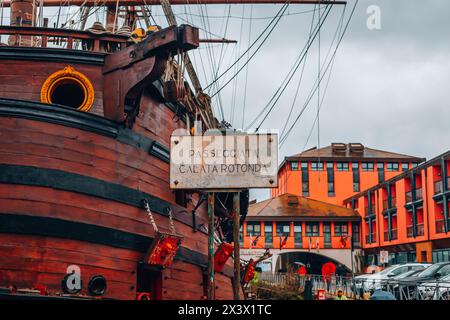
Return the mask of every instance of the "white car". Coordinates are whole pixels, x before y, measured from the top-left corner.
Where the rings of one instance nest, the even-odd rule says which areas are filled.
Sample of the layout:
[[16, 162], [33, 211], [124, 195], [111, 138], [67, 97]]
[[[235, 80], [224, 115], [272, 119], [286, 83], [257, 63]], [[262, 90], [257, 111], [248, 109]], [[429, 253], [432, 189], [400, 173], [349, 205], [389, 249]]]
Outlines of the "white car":
[[426, 299], [441, 300], [450, 300], [450, 274], [435, 281], [423, 283], [418, 287], [419, 292], [421, 293], [422, 297]]
[[371, 274], [366, 274], [355, 277], [356, 287], [359, 289], [363, 289], [369, 291], [377, 290], [382, 288], [385, 283], [391, 278], [412, 270], [423, 270], [431, 264], [413, 263], [407, 263], [405, 264], [399, 264], [390, 266], [381, 271], [377, 273]]

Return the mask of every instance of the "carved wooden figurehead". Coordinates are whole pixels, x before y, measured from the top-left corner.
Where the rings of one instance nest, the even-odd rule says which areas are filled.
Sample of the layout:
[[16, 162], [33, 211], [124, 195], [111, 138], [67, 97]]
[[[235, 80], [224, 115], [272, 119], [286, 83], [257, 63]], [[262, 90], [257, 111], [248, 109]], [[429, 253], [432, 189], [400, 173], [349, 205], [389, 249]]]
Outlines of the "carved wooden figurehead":
[[117, 122], [124, 122], [135, 115], [140, 97], [145, 87], [150, 85], [162, 76], [169, 56], [182, 52], [197, 48], [199, 44], [199, 38], [198, 29], [188, 25], [183, 25], [179, 26], [172, 26], [150, 35], [140, 43], [132, 45], [121, 51], [107, 56], [105, 62], [103, 69], [104, 79], [103, 94], [104, 100], [104, 116], [107, 118]]

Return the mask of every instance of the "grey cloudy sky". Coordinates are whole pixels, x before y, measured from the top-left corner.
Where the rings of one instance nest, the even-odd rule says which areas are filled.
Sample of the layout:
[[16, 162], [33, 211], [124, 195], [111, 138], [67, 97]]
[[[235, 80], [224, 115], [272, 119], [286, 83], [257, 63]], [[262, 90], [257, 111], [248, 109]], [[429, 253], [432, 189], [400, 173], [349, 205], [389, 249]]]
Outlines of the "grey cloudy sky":
[[[450, 133], [450, 0], [413, 1], [409, 0], [360, 0], [352, 20], [337, 53], [328, 87], [320, 114], [320, 145], [324, 146], [334, 142], [362, 142], [365, 146], [430, 158], [449, 149]], [[242, 116], [245, 104], [244, 121], [246, 127], [266, 104], [288, 72], [307, 40], [311, 23], [313, 5], [290, 5], [274, 31], [248, 65], [220, 94], [225, 118], [237, 128], [242, 127]], [[252, 42], [268, 24], [282, 5], [211, 5], [207, 6], [173, 6], [180, 24], [189, 22], [199, 27], [201, 38], [219, 36], [239, 40], [238, 44], [202, 46], [190, 54], [202, 82], [205, 86], [213, 80], [212, 65], [219, 66], [219, 75], [248, 47], [250, 37]], [[317, 127], [307, 142], [307, 138], [317, 113], [317, 97], [314, 97], [280, 151], [279, 160], [318, 144]], [[296, 117], [317, 77], [318, 63], [318, 43], [317, 38], [308, 54], [303, 77], [292, 118]], [[299, 71], [261, 128], [281, 129], [286, 121], [297, 88]], [[344, 6], [335, 6], [323, 26], [321, 33], [321, 53], [322, 61], [329, 48]], [[366, 25], [368, 17], [366, 10], [370, 5], [377, 5], [381, 11], [381, 30], [369, 30]], [[159, 7], [155, 5], [152, 9], [156, 21], [163, 26], [167, 25]], [[266, 190], [252, 191], [252, 196], [261, 199], [267, 198], [270, 193]], [[346, 20], [356, 0], [349, 0], [344, 14]], [[102, 19], [102, 11], [97, 11], [90, 19], [88, 26], [96, 19]], [[63, 8], [61, 21], [76, 11]], [[56, 19], [56, 10], [50, 10], [50, 26]], [[229, 72], [219, 81], [219, 85], [224, 83], [234, 72]], [[216, 98], [214, 103], [217, 118], [221, 118]], [[325, 80], [321, 86], [321, 94], [325, 91]]]
[[[320, 114], [320, 146], [336, 142], [362, 142], [365, 146], [430, 158], [449, 149], [450, 143], [450, 1], [372, 0], [360, 0], [351, 23], [338, 51], [324, 102]], [[246, 125], [263, 108], [287, 73], [307, 39], [312, 13], [297, 15], [291, 13], [310, 10], [315, 6], [303, 5], [291, 5], [286, 15], [249, 65], [245, 114]], [[280, 150], [280, 159], [303, 150], [304, 146], [310, 147], [318, 145], [317, 127], [306, 145], [306, 141], [317, 112], [317, 98], [314, 98]], [[236, 127], [241, 127], [245, 82], [245, 71], [236, 80], [238, 90], [235, 98], [232, 84], [221, 92], [226, 121], [231, 121]], [[294, 115], [298, 113], [317, 77], [318, 47], [316, 40], [309, 52], [298, 99], [294, 109]], [[264, 124], [264, 128], [282, 128], [289, 112], [297, 84], [298, 76], [296, 76]], [[321, 32], [321, 56], [325, 56], [338, 23], [343, 8], [336, 6], [328, 18]], [[241, 53], [248, 45], [249, 20], [244, 20], [243, 31], [244, 35], [240, 37], [241, 19], [231, 19], [226, 38], [241, 40]], [[368, 15], [365, 10], [371, 5], [377, 5], [381, 10], [381, 30], [369, 30], [366, 25]], [[253, 5], [252, 17], [273, 16], [280, 7], [273, 5], [263, 6]], [[255, 39], [270, 20], [252, 19], [251, 39]], [[230, 45], [222, 64], [222, 71], [236, 58], [235, 52], [240, 45]], [[223, 35], [221, 24], [225, 19], [210, 18], [209, 30], [216, 34]], [[226, 6], [216, 7], [208, 6], [208, 14], [213, 17], [228, 14]], [[270, 195], [267, 190], [252, 191], [252, 196], [262, 200]], [[242, 16], [243, 6], [231, 6], [231, 15]], [[207, 49], [201, 48], [203, 65], [207, 65]], [[231, 120], [231, 112], [234, 98], [236, 102], [235, 118]], [[346, 10], [346, 18], [350, 12], [354, 0], [349, 0]], [[220, 46], [213, 48], [217, 61], [220, 54]], [[245, 6], [244, 16], [250, 17], [250, 6]], [[197, 69], [202, 76], [199, 59], [197, 55]], [[202, 28], [202, 21], [197, 19], [196, 23]], [[203, 77], [203, 83], [210, 82]], [[325, 82], [321, 86], [323, 91]]]

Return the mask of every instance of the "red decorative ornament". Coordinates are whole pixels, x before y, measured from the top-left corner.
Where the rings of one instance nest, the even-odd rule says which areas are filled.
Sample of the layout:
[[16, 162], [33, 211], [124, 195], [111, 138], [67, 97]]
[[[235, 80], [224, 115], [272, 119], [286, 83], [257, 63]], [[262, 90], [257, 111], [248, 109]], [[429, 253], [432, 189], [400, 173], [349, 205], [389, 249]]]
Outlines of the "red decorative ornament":
[[317, 300], [326, 300], [326, 296], [325, 291], [324, 289], [319, 289], [317, 292]]
[[154, 240], [147, 254], [145, 261], [148, 264], [154, 265], [158, 265], [164, 267], [170, 266], [181, 243], [182, 237], [174, 234], [165, 233], [157, 232]]
[[330, 279], [332, 275], [336, 273], [336, 268], [335, 264], [331, 262], [326, 262], [322, 267], [322, 276], [326, 279]]
[[217, 250], [214, 257], [214, 270], [217, 272], [221, 272], [223, 269], [227, 261], [233, 252], [234, 248], [232, 244], [226, 243], [222, 243]]
[[148, 292], [138, 292], [136, 296], [136, 300], [151, 300], [151, 294]]
[[243, 279], [242, 277], [242, 282], [245, 284], [252, 280], [254, 277], [255, 273], [255, 269], [256, 265], [253, 259], [250, 259], [250, 260], [247, 265], [245, 271]]
[[297, 271], [297, 275], [298, 274], [303, 276], [307, 274], [307, 271], [305, 266], [300, 266]]
[[42, 295], [46, 295], [48, 294], [47, 291], [47, 287], [43, 285], [35, 285], [33, 289], [35, 290], [39, 290], [40, 293], [38, 294]]

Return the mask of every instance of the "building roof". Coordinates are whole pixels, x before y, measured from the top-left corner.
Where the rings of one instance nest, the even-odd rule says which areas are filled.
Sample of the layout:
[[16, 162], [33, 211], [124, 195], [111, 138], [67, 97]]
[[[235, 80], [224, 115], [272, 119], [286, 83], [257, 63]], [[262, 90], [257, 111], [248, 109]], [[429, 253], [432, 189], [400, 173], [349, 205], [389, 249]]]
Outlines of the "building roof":
[[449, 150], [427, 161], [422, 163], [415, 167], [406, 171], [402, 172], [394, 177], [379, 183], [378, 184], [367, 189], [363, 190], [358, 193], [343, 200], [344, 204], [349, 203], [354, 199], [357, 199], [362, 196], [367, 195], [368, 191], [372, 192], [380, 188], [384, 187], [397, 181], [403, 179], [407, 177], [411, 177], [412, 174], [415, 175], [420, 173], [420, 171], [424, 170], [432, 165], [439, 164], [442, 159], [450, 159], [450, 150]]
[[366, 147], [360, 143], [332, 143], [331, 145], [318, 149], [315, 147], [300, 153], [287, 157], [286, 160], [302, 160], [317, 161], [318, 158], [325, 161], [329, 160], [338, 161], [340, 160], [345, 161], [370, 160], [375, 161], [379, 160], [386, 161], [404, 161], [418, 163], [425, 161], [425, 158], [421, 158], [403, 154], [380, 150]]
[[250, 205], [247, 216], [248, 220], [267, 220], [271, 219], [280, 220], [290, 220], [298, 218], [298, 220], [321, 221], [347, 221], [351, 220], [358, 221], [360, 220], [360, 216], [355, 210], [341, 206], [336, 205], [287, 193], [264, 201], [256, 203]]

